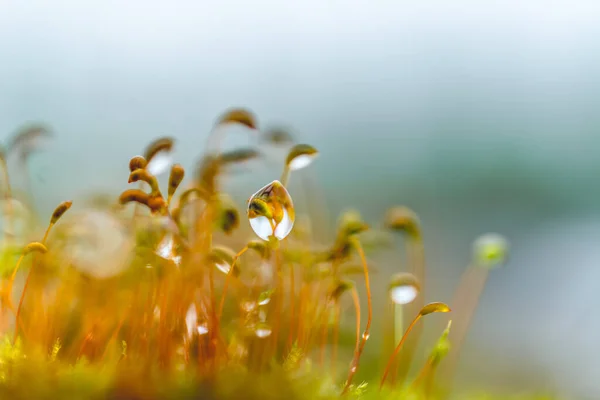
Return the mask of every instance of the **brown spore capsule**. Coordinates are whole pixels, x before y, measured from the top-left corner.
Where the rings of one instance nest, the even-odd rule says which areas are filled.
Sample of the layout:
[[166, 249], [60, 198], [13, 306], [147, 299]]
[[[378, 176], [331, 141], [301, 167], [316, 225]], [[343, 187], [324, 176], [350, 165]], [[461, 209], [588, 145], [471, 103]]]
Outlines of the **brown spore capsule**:
[[65, 212], [69, 210], [72, 205], [72, 201], [65, 201], [63, 202], [57, 206], [52, 215], [51, 220], [51, 224], [55, 224], [62, 216]]

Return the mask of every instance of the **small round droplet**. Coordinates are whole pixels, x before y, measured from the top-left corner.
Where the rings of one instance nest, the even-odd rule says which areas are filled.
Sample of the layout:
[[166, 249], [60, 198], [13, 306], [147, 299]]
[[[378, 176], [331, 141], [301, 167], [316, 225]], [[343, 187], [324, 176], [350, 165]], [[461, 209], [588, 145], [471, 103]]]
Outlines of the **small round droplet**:
[[255, 335], [259, 338], [265, 338], [271, 335], [272, 331], [270, 327], [268, 325], [264, 324], [259, 324], [255, 331]]
[[214, 264], [219, 270], [225, 274], [228, 274], [231, 267], [229, 264], [223, 261], [219, 262]]
[[197, 326], [197, 331], [199, 335], [204, 335], [208, 333], [209, 332], [208, 325], [205, 323]]
[[392, 300], [395, 304], [399, 304], [402, 305], [410, 303], [417, 297], [418, 291], [415, 287], [411, 286], [400, 286], [390, 290], [390, 296]]
[[295, 219], [295, 211], [293, 205], [292, 199], [287, 190], [279, 181], [275, 180], [258, 191], [249, 199], [247, 213], [250, 224], [255, 233], [263, 240], [268, 241], [273, 236], [279, 240], [281, 240], [288, 236], [293, 227]]
[[156, 176], [160, 175], [168, 171], [173, 161], [172, 155], [170, 151], [164, 150], [155, 154], [151, 161], [147, 164], [146, 168], [149, 173]]
[[270, 297], [267, 297], [265, 298], [261, 300], [260, 300], [258, 304], [262, 306], [267, 305], [270, 301]]
[[313, 147], [309, 145], [305, 144], [298, 144], [293, 147], [290, 151], [286, 160], [286, 164], [291, 171], [298, 170], [304, 168], [310, 164], [318, 155], [318, 151]]
[[369, 333], [363, 333], [362, 338], [363, 336], [363, 340], [365, 340], [365, 341], [369, 339], [370, 335]]
[[389, 294], [392, 301], [396, 304], [402, 305], [412, 303], [418, 295], [420, 291], [420, 286], [415, 276], [409, 273], [399, 273], [392, 277], [389, 287]]
[[307, 155], [302, 155], [297, 157], [292, 160], [289, 166], [291, 170], [298, 170], [303, 168], [307, 166], [313, 161], [314, 157]]

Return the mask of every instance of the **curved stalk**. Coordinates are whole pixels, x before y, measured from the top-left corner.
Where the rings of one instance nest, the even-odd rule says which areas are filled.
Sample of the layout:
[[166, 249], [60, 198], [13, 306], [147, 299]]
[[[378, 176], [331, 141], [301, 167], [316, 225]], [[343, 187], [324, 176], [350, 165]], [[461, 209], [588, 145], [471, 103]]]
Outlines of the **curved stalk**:
[[[421, 284], [421, 289], [415, 300], [405, 307], [408, 315], [413, 315], [424, 306], [425, 276], [425, 265], [424, 250], [422, 236], [420, 234], [407, 238], [406, 248], [412, 273]], [[391, 380], [395, 381], [397, 377], [401, 384], [409, 372], [423, 329], [420, 325], [414, 328], [414, 333], [407, 341], [405, 350], [400, 357], [396, 367], [399, 368], [399, 374], [394, 374]]]
[[406, 331], [389, 359], [383, 374], [380, 384], [380, 389], [382, 388], [385, 381], [389, 373], [394, 360], [396, 356], [399, 352], [407, 338], [409, 333], [422, 316], [420, 313], [416, 316], [408, 327]]

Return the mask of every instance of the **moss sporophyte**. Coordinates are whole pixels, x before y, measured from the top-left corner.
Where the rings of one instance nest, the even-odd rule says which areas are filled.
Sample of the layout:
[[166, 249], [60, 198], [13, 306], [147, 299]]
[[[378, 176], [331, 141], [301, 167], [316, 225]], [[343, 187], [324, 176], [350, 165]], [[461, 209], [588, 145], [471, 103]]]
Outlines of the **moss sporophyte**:
[[[23, 225], [22, 214], [15, 212], [17, 201], [31, 208], [33, 198], [11, 191], [8, 157], [14, 154], [24, 158], [37, 148], [35, 140], [48, 136], [46, 128], [35, 126], [20, 131], [0, 154], [4, 176], [0, 327], [4, 339], [0, 352], [0, 399], [71, 398], [212, 399], [337, 398], [397, 398], [408, 393], [415, 399], [436, 398], [449, 383], [441, 373], [446, 353], [453, 363], [490, 268], [505, 263], [508, 245], [499, 235], [484, 236], [475, 245], [472, 265], [465, 272], [469, 285], [462, 283], [452, 304], [424, 302], [435, 295], [426, 289], [422, 226], [415, 212], [401, 205], [384, 212], [383, 230], [372, 228], [355, 209], [343, 212], [329, 243], [318, 243], [313, 235], [319, 222], [292, 199], [298, 193], [289, 183], [292, 172], [300, 178], [317, 159], [318, 149], [307, 144], [296, 144], [293, 136], [282, 128], [261, 130], [255, 114], [241, 107], [226, 110], [211, 127], [208, 143], [191, 174], [180, 164], [174, 164], [176, 138], [158, 137], [128, 161], [123, 159], [123, 184], [136, 185], [112, 196], [113, 204], [60, 203], [53, 213], [44, 232], [35, 218]], [[223, 191], [222, 179], [232, 166], [261, 158], [266, 151], [279, 154], [282, 172], [248, 195], [244, 213], [237, 200]], [[378, 270], [373, 266], [368, 232], [399, 234], [406, 246], [406, 268], [389, 268], [388, 286], [372, 287], [371, 275]], [[457, 316], [413, 377], [409, 373], [422, 327], [421, 318], [429, 314], [450, 312], [450, 305]], [[392, 323], [385, 323], [383, 354], [368, 350], [373, 319], [382, 315], [373, 308], [372, 291], [385, 292]], [[253, 136], [262, 135], [259, 148], [222, 149], [222, 139], [233, 125]], [[169, 172], [166, 192], [161, 187], [162, 175]], [[385, 361], [378, 372], [373, 367], [377, 359]]]

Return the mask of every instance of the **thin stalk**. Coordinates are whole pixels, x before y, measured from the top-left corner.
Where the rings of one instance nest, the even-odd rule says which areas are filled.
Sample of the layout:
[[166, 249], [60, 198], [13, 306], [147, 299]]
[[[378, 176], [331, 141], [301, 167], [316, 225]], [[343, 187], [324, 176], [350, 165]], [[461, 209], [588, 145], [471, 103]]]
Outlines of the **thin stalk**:
[[344, 388], [342, 394], [346, 394], [352, 384], [352, 380], [355, 374], [358, 369], [360, 356], [361, 356], [370, 334], [370, 328], [372, 320], [372, 303], [367, 261], [361, 245], [358, 239], [355, 239], [355, 245], [360, 257], [363, 266], [365, 279], [368, 307], [368, 313], [366, 326], [362, 336], [362, 340], [353, 360], [345, 387]]
[[360, 329], [361, 325], [360, 321], [361, 317], [360, 310], [360, 301], [356, 287], [353, 287], [351, 292], [354, 305], [355, 309], [356, 319], [356, 338], [355, 350], [354, 352], [356, 357], [357, 352], [358, 354], [360, 339]]
[[[421, 289], [414, 301], [406, 306], [407, 315], [415, 315], [425, 305], [424, 296], [426, 288], [425, 277], [425, 262], [423, 242], [421, 235], [407, 238], [406, 249], [411, 272], [417, 279], [421, 286]], [[404, 382], [410, 370], [411, 365], [423, 331], [423, 326], [419, 325], [414, 328], [413, 333], [408, 339], [403, 353], [399, 358], [397, 366], [399, 369], [399, 373], [394, 375], [392, 379], [395, 381], [396, 377], [400, 383]]]
[[281, 177], [280, 181], [283, 186], [286, 187], [287, 187], [289, 181], [290, 171], [289, 166], [286, 164], [284, 167]]
[[394, 360], [402, 347], [408, 336], [408, 335], [417, 322], [418, 322], [422, 315], [419, 313], [413, 320], [409, 326], [398, 344], [395, 349], [388, 362], [381, 380], [380, 385], [380, 389], [382, 388], [389, 373]]
[[[31, 279], [32, 273], [34, 269], [35, 265], [35, 257], [34, 255], [32, 265], [27, 275], [18, 306], [15, 319], [15, 328], [13, 340], [13, 344], [15, 343], [18, 336], [20, 317], [21, 312], [23, 303], [24, 302], [25, 294]], [[46, 241], [51, 229], [54, 225], [54, 223], [50, 222], [45, 232], [43, 239], [41, 243], [45, 245]], [[14, 274], [17, 272], [15, 271], [12, 273]], [[17, 264], [20, 265], [20, 263]]]
[[[394, 314], [394, 343], [397, 343], [402, 337], [404, 331], [403, 328], [404, 323], [403, 318], [403, 306], [399, 304], [392, 303]], [[395, 359], [392, 368], [393, 372], [391, 378], [393, 386], [396, 382], [397, 376], [397, 372], [399, 361]]]
[[294, 266], [293, 262], [290, 266], [290, 320], [288, 337], [287, 342], [288, 348], [291, 348], [293, 340], [294, 327], [295, 321], [295, 277]]
[[335, 378], [338, 347], [339, 337], [339, 329], [341, 308], [338, 300], [334, 304], [334, 321], [333, 332], [332, 337], [333, 335], [332, 352], [331, 358], [332, 364], [331, 368], [332, 370], [330, 375]]
[[47, 239], [50, 232], [50, 231], [54, 225], [53, 223], [50, 223], [47, 228], [44, 235], [41, 243], [44, 244], [45, 244]]
[[277, 351], [277, 342], [279, 333], [281, 312], [283, 298], [283, 294], [282, 263], [282, 257], [281, 253], [280, 246], [277, 246], [275, 253], [276, 260], [275, 264], [277, 281], [277, 286], [276, 293], [277, 301], [275, 304], [275, 312], [273, 332], [272, 333], [273, 339], [272, 339], [274, 354], [275, 355]]

